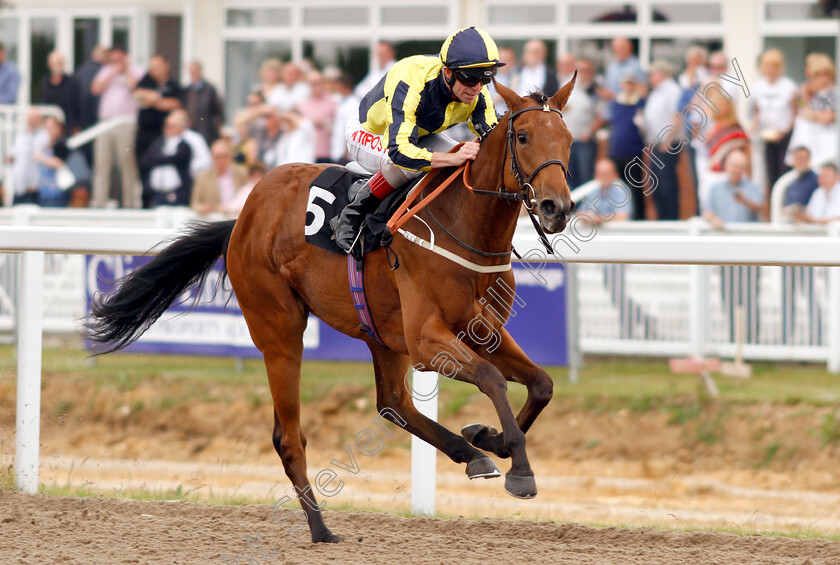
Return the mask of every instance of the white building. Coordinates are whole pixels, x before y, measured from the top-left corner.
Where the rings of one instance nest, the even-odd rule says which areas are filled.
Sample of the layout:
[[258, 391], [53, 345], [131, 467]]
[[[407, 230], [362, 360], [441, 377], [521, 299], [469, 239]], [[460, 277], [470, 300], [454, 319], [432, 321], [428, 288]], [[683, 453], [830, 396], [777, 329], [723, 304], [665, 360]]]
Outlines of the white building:
[[779, 46], [787, 55], [789, 75], [801, 81], [804, 56], [813, 50], [834, 54], [838, 23], [821, 15], [820, 2], [813, 0], [561, 0], [367, 0], [78, 0], [16, 0], [0, 4], [0, 39], [25, 74], [18, 100], [28, 103], [46, 71], [46, 53], [53, 48], [60, 50], [73, 67], [84, 62], [94, 44], [122, 43], [141, 65], [155, 52], [165, 53], [182, 76], [187, 60], [200, 59], [208, 79], [224, 91], [230, 108], [239, 107], [257, 80], [257, 65], [268, 56], [296, 59], [312, 58], [319, 64], [336, 64], [349, 69], [357, 77], [364, 75], [376, 42], [382, 39], [396, 43], [400, 56], [418, 52], [434, 52], [448, 33], [467, 24], [486, 28], [500, 44], [521, 47], [525, 40], [535, 37], [548, 40], [553, 56], [569, 52], [605, 60], [611, 38], [621, 34], [637, 40], [639, 58], [644, 66], [654, 58], [665, 57], [681, 67], [685, 47], [693, 42], [724, 49], [730, 57], [736, 57], [749, 82], [756, 79], [755, 61], [764, 47]]

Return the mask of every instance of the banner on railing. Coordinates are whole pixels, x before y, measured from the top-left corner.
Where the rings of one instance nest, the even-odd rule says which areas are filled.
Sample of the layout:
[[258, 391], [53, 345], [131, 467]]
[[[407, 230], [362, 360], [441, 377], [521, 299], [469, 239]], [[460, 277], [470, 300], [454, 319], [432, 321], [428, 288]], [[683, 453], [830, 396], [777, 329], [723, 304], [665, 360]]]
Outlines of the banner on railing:
[[[221, 282], [222, 264], [220, 259], [200, 288], [193, 288], [182, 296], [172, 308], [127, 350], [135, 352], [230, 356], [247, 358], [260, 356], [250, 337], [246, 323], [227, 279]], [[514, 264], [516, 294], [506, 328], [534, 362], [546, 365], [567, 365], [565, 270], [562, 265], [548, 264], [539, 273], [539, 280], [524, 268]], [[365, 344], [338, 332], [311, 315], [304, 336], [304, 358], [327, 360], [370, 360], [370, 354]], [[148, 256], [110, 256], [94, 255], [86, 257], [86, 303], [90, 304], [91, 297], [97, 292], [111, 292], [114, 288], [114, 281], [151, 260]]]

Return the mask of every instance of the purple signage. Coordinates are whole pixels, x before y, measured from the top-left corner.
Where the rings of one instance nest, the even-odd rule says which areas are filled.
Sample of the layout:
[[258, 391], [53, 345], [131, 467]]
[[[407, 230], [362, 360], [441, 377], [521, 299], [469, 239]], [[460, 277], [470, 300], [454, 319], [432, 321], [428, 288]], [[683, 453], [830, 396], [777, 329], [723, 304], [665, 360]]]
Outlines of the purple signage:
[[[231, 356], [247, 358], [261, 355], [252, 342], [243, 316], [227, 280], [222, 281], [222, 263], [218, 262], [201, 288], [194, 288], [179, 299], [177, 303], [136, 342], [126, 350], [136, 352]], [[517, 286], [515, 303], [506, 327], [522, 348], [536, 363], [544, 365], [567, 365], [565, 271], [561, 265], [548, 264], [540, 273], [543, 280], [539, 281], [523, 267], [513, 264]], [[304, 336], [304, 359], [370, 361], [370, 354], [366, 344], [338, 332], [311, 315]], [[93, 255], [86, 258], [86, 292], [88, 305], [93, 294], [99, 291], [112, 292], [114, 281], [151, 260], [147, 257]], [[200, 295], [198, 303], [192, 306], [196, 295]]]

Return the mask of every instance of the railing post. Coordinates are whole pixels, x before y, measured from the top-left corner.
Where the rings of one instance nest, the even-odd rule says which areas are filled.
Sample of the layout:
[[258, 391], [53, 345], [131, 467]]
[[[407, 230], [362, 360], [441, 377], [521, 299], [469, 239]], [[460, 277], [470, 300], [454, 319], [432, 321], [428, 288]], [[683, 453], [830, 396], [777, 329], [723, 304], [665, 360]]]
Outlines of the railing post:
[[[416, 515], [434, 515], [435, 511], [436, 476], [436, 448], [412, 434], [411, 441], [411, 514]], [[414, 370], [411, 379], [412, 393], [414, 404], [419, 412], [432, 420], [437, 422], [438, 410], [438, 374], [434, 372]]]
[[[709, 276], [708, 267], [704, 265], [691, 265], [690, 270], [690, 332], [689, 355], [700, 360], [705, 357], [708, 335], [709, 297]], [[701, 229], [705, 223], [701, 218], [694, 217], [689, 220], [689, 236], [694, 237], [700, 237], [702, 233]]]
[[18, 301], [17, 346], [18, 370], [17, 379], [15, 477], [17, 487], [25, 493], [34, 494], [38, 492], [38, 471], [39, 459], [42, 329], [43, 284], [45, 261], [45, 253], [41, 251], [26, 251], [22, 253]]
[[575, 384], [579, 383], [579, 370], [581, 365], [580, 334], [580, 316], [578, 294], [578, 282], [577, 277], [578, 265], [567, 262], [564, 267], [566, 276], [566, 311], [567, 357], [569, 369], [569, 384]]
[[[828, 320], [828, 335], [827, 368], [829, 372], [835, 374], [840, 373], [840, 267], [828, 267], [828, 306], [827, 310]], [[828, 227], [828, 235], [835, 238], [840, 237], [840, 222], [831, 222]]]

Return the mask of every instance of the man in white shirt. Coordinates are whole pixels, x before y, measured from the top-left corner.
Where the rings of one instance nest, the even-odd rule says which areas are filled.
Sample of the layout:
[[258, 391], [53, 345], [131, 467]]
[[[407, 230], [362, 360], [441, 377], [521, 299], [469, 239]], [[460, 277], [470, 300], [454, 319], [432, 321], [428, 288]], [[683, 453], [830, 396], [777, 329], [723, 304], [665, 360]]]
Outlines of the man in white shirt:
[[[663, 60], [656, 60], [650, 65], [649, 78], [651, 89], [643, 112], [645, 141], [650, 148], [651, 158], [651, 167], [656, 177], [658, 186], [652, 194], [659, 220], [677, 220], [679, 216], [679, 206], [678, 183], [676, 170], [679, 157], [679, 153], [675, 151], [673, 154], [668, 151], [667, 142], [673, 132], [672, 124], [677, 110], [682, 91], [674, 79], [671, 64]], [[658, 139], [662, 132], [664, 140]]]
[[282, 133], [275, 147], [274, 156], [274, 162], [269, 166], [279, 166], [291, 163], [315, 163], [315, 129], [312, 121], [303, 117], [296, 111], [289, 111], [280, 115], [280, 125]]
[[359, 82], [354, 91], [355, 96], [361, 99], [370, 91], [396, 62], [396, 53], [394, 47], [389, 43], [381, 40], [376, 47], [376, 55], [377, 63], [375, 67], [371, 69], [365, 77]]
[[525, 96], [534, 91], [541, 91], [547, 96], [553, 96], [559, 88], [557, 76], [553, 68], [546, 64], [547, 54], [546, 44], [542, 40], [532, 39], [525, 44], [520, 70], [518, 76], [518, 82], [516, 92], [521, 96]]
[[266, 103], [277, 108], [278, 111], [283, 112], [294, 109], [299, 103], [308, 98], [311, 94], [309, 85], [304, 79], [304, 74], [300, 67], [293, 62], [288, 62], [283, 65], [280, 77], [281, 81], [272, 91]]
[[796, 220], [809, 223], [821, 223], [825, 224], [833, 221], [840, 220], [840, 186], [838, 186], [838, 169], [834, 163], [825, 163], [820, 169], [818, 177], [818, 186], [812, 195], [804, 212], [797, 215]]
[[183, 135], [184, 139], [191, 148], [192, 154], [190, 165], [190, 173], [194, 176], [200, 171], [209, 167], [212, 163], [212, 159], [210, 151], [206, 141], [201, 134], [194, 130], [188, 128]]
[[40, 173], [38, 163], [34, 156], [36, 152], [42, 152], [49, 144], [49, 136], [43, 127], [43, 118], [38, 108], [31, 108], [27, 114], [26, 123], [26, 129], [18, 132], [15, 139], [11, 155], [12, 162], [9, 175], [14, 191], [14, 197], [13, 204], [38, 204], [38, 188]]

